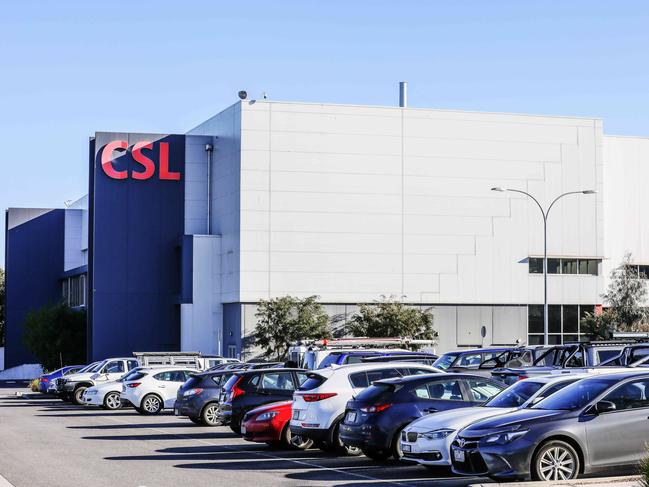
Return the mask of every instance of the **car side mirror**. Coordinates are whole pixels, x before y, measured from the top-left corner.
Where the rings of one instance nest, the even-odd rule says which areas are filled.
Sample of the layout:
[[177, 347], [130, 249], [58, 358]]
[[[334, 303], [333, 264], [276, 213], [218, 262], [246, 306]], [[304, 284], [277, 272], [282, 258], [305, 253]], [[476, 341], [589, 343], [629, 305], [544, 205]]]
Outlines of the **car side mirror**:
[[593, 413], [598, 414], [609, 412], [616, 410], [616, 406], [613, 402], [604, 400], [598, 402], [593, 406], [592, 411]]

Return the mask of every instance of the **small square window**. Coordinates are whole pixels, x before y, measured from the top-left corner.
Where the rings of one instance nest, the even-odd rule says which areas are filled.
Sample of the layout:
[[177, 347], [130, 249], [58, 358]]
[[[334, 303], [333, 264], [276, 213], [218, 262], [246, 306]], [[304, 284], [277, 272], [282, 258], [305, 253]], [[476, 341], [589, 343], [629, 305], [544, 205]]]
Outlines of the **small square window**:
[[528, 341], [529, 345], [543, 345], [543, 335], [529, 335], [528, 337]]
[[562, 343], [561, 339], [561, 335], [549, 335], [548, 339], [550, 345], [558, 345]]
[[542, 274], [543, 272], [543, 259], [541, 258], [533, 258], [531, 257], [528, 259], [529, 263], [529, 273]]
[[547, 259], [547, 270], [548, 274], [560, 274], [561, 272], [561, 259], [552, 258], [548, 258], [550, 259]]

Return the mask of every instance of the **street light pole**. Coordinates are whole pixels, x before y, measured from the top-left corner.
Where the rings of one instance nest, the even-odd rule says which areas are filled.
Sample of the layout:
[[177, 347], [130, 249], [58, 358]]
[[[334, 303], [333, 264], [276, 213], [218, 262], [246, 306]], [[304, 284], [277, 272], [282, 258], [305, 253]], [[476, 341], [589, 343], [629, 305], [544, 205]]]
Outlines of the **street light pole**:
[[543, 272], [544, 282], [544, 344], [547, 345], [549, 341], [549, 327], [548, 304], [548, 291], [547, 278], [548, 272], [547, 263], [547, 223], [549, 212], [557, 201], [564, 196], [575, 194], [596, 194], [596, 190], [587, 190], [566, 192], [556, 197], [551, 203], [545, 211], [542, 206], [536, 198], [530, 194], [524, 191], [515, 189], [510, 189], [499, 187], [495, 187], [490, 190], [500, 192], [511, 192], [523, 194], [532, 199], [536, 204], [541, 212], [543, 220], [544, 244]]

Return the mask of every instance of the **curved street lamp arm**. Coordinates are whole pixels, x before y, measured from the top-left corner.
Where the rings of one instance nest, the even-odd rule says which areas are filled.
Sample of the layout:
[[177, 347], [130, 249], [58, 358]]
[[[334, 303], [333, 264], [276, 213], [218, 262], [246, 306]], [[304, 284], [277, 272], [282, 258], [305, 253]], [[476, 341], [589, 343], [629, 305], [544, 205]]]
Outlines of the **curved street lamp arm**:
[[527, 196], [533, 200], [536, 204], [540, 210], [542, 214], [544, 221], [547, 217], [547, 214], [539, 202], [535, 197], [528, 193], [524, 191], [515, 189], [509, 189], [509, 188], [505, 191], [519, 193]]
[[584, 192], [582, 191], [570, 191], [572, 192], [567, 192], [562, 194], [558, 196], [552, 201], [547, 210], [545, 214], [546, 218], [549, 213], [554, 204], [561, 198], [568, 195], [575, 194], [581, 194]]

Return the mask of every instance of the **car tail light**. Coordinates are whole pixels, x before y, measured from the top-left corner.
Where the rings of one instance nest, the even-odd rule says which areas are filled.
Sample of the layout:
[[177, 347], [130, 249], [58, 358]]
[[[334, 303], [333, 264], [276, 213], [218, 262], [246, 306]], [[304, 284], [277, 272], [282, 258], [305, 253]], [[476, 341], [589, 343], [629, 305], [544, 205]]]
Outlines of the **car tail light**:
[[202, 388], [193, 388], [195, 389], [190, 389], [184, 392], [183, 395], [185, 397], [202, 394], [203, 390]]
[[40, 379], [41, 381], [41, 382], [45, 383], [49, 382], [49, 379], [45, 377], [44, 377]]
[[529, 376], [525, 375], [522, 374], [517, 376], [517, 381], [519, 381], [524, 380], [528, 378], [528, 377]]
[[230, 401], [245, 394], [245, 390], [242, 389], [238, 387], [239, 383], [242, 381], [243, 377], [239, 377], [235, 383], [234, 383], [230, 392]]
[[135, 388], [141, 385], [141, 383], [135, 382], [136, 383], [131, 383], [125, 385], [130, 388]]
[[375, 405], [366, 407], [362, 407], [359, 409], [363, 412], [368, 413], [377, 413], [385, 410], [389, 408], [393, 404], [378, 404], [380, 405]]
[[301, 395], [305, 402], [315, 402], [324, 400], [332, 397], [337, 396], [337, 393], [321, 393], [317, 394], [298, 394]]

